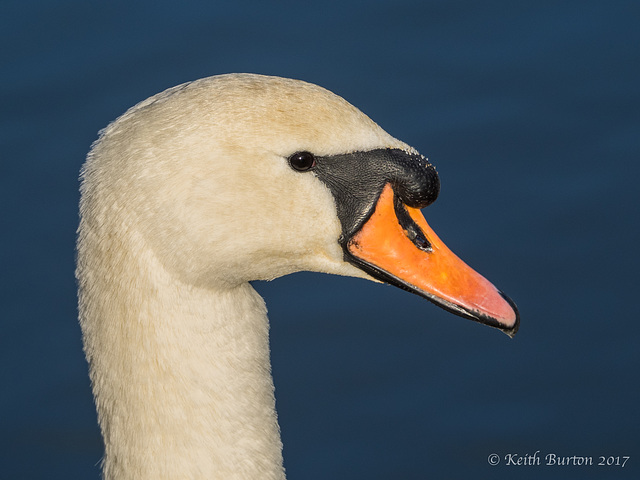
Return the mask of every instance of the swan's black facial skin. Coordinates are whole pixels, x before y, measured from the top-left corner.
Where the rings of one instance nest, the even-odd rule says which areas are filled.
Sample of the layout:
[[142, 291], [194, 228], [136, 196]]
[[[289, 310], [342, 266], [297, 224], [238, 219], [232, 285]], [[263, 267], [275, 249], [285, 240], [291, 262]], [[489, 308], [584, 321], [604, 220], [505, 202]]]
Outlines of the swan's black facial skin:
[[342, 235], [340, 242], [342, 246], [360, 229], [373, 212], [384, 186], [390, 184], [399, 200], [407, 206], [417, 208], [423, 208], [434, 202], [439, 194], [440, 182], [435, 167], [429, 163], [425, 157], [398, 149], [377, 149], [370, 151], [328, 156], [317, 156], [314, 172], [317, 176], [331, 191], [336, 201], [337, 213], [342, 225]]

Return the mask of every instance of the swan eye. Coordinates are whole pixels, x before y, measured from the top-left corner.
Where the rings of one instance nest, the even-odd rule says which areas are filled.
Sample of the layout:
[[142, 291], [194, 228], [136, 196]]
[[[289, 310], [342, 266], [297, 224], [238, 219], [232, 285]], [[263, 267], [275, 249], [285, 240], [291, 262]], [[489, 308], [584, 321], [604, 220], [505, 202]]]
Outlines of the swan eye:
[[297, 152], [291, 155], [288, 160], [292, 168], [298, 171], [302, 172], [307, 171], [311, 169], [316, 166], [316, 161], [315, 157], [312, 153], [305, 151]]

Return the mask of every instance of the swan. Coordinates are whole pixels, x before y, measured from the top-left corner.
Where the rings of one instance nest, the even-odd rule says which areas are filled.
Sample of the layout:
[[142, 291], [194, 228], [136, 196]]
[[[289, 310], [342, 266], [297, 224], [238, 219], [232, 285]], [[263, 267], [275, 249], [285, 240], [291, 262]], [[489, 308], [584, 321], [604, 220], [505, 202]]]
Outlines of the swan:
[[270, 366], [267, 313], [264, 302], [248, 282], [273, 279], [302, 269], [388, 282], [426, 298], [456, 314], [496, 327], [512, 336], [518, 328], [519, 315], [513, 302], [449, 251], [427, 223], [420, 210], [436, 200], [440, 185], [436, 170], [418, 151], [391, 136], [346, 100], [318, 86], [295, 80], [249, 74], [226, 74], [176, 86], [137, 104], [101, 131], [82, 168], [76, 275], [78, 283], [79, 319], [104, 446], [103, 473], [105, 479], [285, 479]]

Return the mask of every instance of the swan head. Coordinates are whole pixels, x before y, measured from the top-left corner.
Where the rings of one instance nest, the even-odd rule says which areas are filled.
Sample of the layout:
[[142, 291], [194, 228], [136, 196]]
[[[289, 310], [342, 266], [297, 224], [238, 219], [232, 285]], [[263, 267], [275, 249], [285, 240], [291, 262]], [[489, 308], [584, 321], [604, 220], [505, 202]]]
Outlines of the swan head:
[[414, 149], [389, 135], [363, 113], [340, 97], [320, 87], [300, 81], [246, 74], [234, 74], [208, 78], [176, 87], [140, 103], [106, 128], [94, 145], [83, 171], [83, 215], [108, 228], [132, 230], [165, 271], [181, 282], [204, 288], [230, 288], [250, 280], [266, 280], [303, 270], [362, 277], [387, 282], [416, 293], [457, 314], [498, 328], [513, 336], [520, 320], [514, 303], [450, 252], [426, 222], [420, 210], [433, 202], [439, 193], [439, 179], [434, 167]]

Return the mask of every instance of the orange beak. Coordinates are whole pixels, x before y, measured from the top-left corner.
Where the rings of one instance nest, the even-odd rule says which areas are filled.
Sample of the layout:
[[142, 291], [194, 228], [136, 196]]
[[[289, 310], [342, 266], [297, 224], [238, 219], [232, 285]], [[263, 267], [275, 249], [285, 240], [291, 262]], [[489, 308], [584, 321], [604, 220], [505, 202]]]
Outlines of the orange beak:
[[346, 245], [346, 249], [363, 268], [374, 276], [424, 297], [454, 313], [500, 329], [512, 337], [518, 329], [519, 315], [515, 304], [487, 280], [476, 272], [450, 251], [429, 226], [419, 209], [407, 207], [395, 196], [391, 185], [387, 184], [382, 191], [372, 215]]

